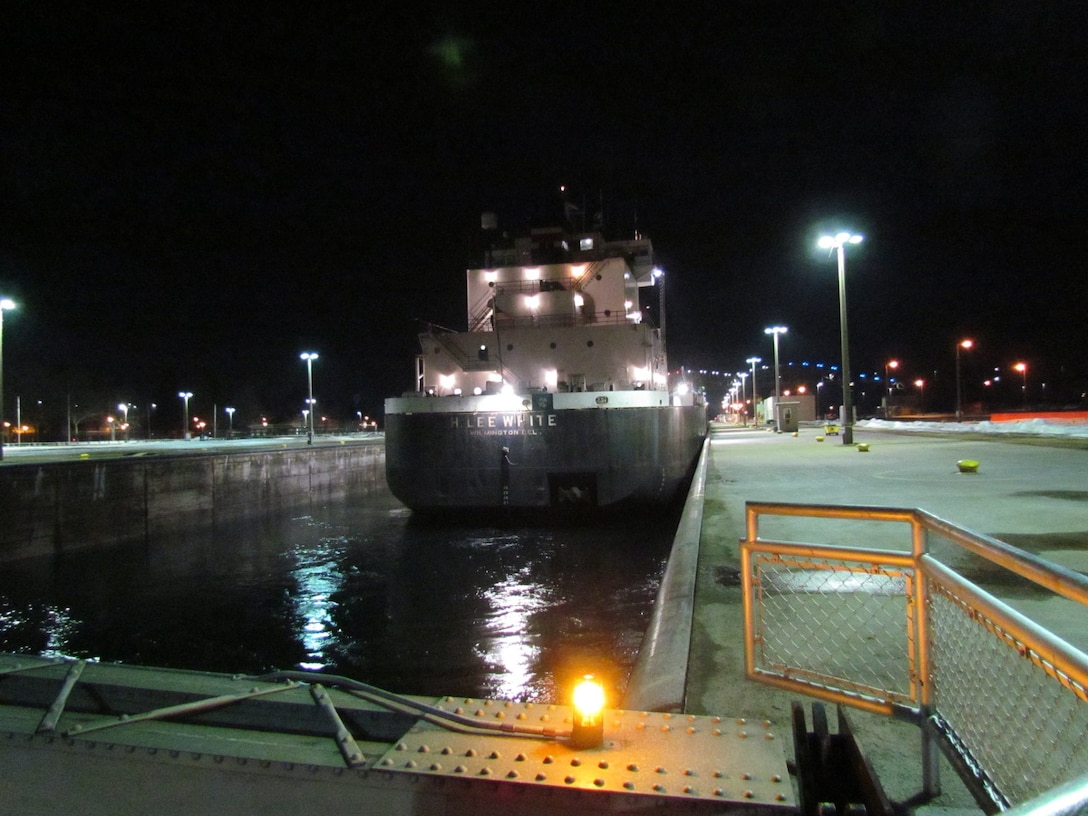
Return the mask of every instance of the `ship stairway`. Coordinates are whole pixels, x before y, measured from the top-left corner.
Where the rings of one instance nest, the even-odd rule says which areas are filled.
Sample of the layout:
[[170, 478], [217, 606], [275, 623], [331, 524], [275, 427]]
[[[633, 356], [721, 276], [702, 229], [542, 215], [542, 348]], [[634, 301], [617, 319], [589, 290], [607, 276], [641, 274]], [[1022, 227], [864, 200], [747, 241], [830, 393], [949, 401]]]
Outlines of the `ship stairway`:
[[581, 275], [574, 279], [572, 288], [576, 291], [584, 291], [587, 285], [594, 281], [598, 272], [606, 263], [602, 261], [595, 261], [586, 265], [585, 271]]
[[487, 358], [474, 357], [466, 353], [448, 334], [429, 332], [424, 335], [427, 340], [432, 341], [441, 347], [456, 363], [464, 371], [499, 371], [500, 361], [491, 357], [489, 354]]

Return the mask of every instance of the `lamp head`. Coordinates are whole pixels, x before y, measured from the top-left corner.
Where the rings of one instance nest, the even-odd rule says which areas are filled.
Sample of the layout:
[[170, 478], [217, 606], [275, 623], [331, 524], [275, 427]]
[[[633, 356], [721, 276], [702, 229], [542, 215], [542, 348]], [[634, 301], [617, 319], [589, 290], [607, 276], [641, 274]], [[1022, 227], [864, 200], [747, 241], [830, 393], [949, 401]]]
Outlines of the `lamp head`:
[[862, 242], [863, 236], [856, 234], [852, 234], [846, 231], [837, 233], [835, 236], [821, 236], [818, 240], [818, 247], [822, 249], [833, 249], [841, 247], [847, 244], [858, 244]]
[[570, 742], [574, 748], [590, 748], [599, 747], [603, 742], [603, 728], [604, 692], [600, 683], [591, 675], [585, 675], [575, 688], [573, 698], [573, 723]]

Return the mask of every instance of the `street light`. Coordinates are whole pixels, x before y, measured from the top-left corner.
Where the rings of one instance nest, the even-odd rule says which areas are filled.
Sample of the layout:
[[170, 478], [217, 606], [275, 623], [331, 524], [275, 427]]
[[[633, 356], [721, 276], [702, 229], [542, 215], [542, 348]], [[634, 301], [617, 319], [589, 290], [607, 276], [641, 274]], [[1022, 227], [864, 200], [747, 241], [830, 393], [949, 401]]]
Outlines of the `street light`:
[[761, 357], [755, 356], [747, 358], [745, 362], [751, 366], [752, 378], [753, 383], [752, 388], [752, 392], [753, 396], [752, 401], [753, 408], [752, 410], [754, 423], [758, 426], [757, 413], [758, 398], [757, 393], [756, 364], [762, 362]]
[[919, 400], [919, 414], [923, 413], [924, 407], [924, 385], [925, 383], [923, 379], [918, 379], [914, 381], [914, 385], [919, 388], [920, 395]]
[[228, 414], [228, 420], [229, 424], [228, 429], [228, 436], [232, 436], [233, 426], [233, 416], [236, 409], [233, 407], [227, 407], [223, 410]]
[[822, 236], [818, 242], [819, 248], [837, 250], [841, 347], [841, 365], [843, 381], [843, 407], [842, 436], [843, 444], [853, 444], [853, 424], [851, 390], [851, 381], [849, 365], [849, 351], [845, 280], [845, 245], [850, 244], [858, 244], [863, 240], [862, 236], [840, 231], [836, 236]]
[[765, 334], [770, 334], [773, 338], [774, 371], [775, 387], [774, 414], [775, 422], [775, 432], [780, 433], [779, 412], [780, 384], [779, 367], [779, 335], [788, 332], [787, 327], [779, 326], [765, 328]]
[[744, 418], [744, 425], [747, 426], [747, 418], [748, 420], [747, 412], [746, 393], [745, 382], [748, 376], [748, 372], [738, 372], [737, 375], [740, 379], [741, 391], [741, 401]]
[[183, 438], [187, 440], [191, 439], [191, 433], [189, 427], [189, 399], [193, 396], [192, 392], [183, 391], [178, 393], [178, 396], [184, 400], [184, 413]]
[[884, 414], [886, 419], [890, 419], [890, 414], [892, 387], [889, 370], [894, 370], [898, 368], [899, 364], [898, 360], [892, 360], [885, 363], [885, 379], [887, 395], [885, 399], [885, 410]]
[[122, 428], [125, 432], [125, 439], [128, 440], [128, 420], [129, 404], [125, 403], [118, 403], [117, 409], [124, 414]]
[[960, 361], [961, 353], [961, 349], [969, 349], [973, 347], [973, 341], [970, 339], [965, 339], [956, 343], [955, 351], [956, 398], [956, 420], [959, 421], [962, 415], [961, 406], [962, 387], [961, 382], [961, 365]]
[[[0, 423], [2, 423], [4, 414], [3, 387], [3, 347], [2, 343], [3, 333], [3, 311], [16, 308], [14, 301], [9, 298], [0, 298]], [[0, 424], [0, 461], [3, 457], [3, 431], [2, 424]]]
[[313, 419], [314, 409], [312, 367], [312, 362], [320, 357], [317, 353], [307, 352], [302, 352], [299, 357], [307, 363], [309, 397], [308, 401], [309, 409], [308, 419], [309, 423], [308, 436], [308, 444], [313, 444], [314, 428]]
[[1017, 362], [1013, 367], [1013, 369], [1021, 373], [1022, 377], [1022, 392], [1024, 405], [1026, 406], [1027, 402], [1026, 383], [1027, 364], [1023, 362]]

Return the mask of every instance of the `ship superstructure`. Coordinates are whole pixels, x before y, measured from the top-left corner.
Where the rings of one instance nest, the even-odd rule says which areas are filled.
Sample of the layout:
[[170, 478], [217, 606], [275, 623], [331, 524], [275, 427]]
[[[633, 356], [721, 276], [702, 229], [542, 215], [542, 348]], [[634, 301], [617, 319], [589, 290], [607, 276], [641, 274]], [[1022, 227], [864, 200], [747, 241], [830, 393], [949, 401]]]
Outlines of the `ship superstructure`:
[[414, 392], [386, 401], [387, 478], [394, 494], [415, 510], [448, 507], [543, 507], [565, 505], [604, 507], [627, 501], [668, 501], [693, 464], [706, 427], [705, 408], [700, 398], [681, 387], [670, 390], [660, 297], [640, 307], [640, 289], [661, 285], [650, 241], [644, 238], [607, 242], [597, 233], [568, 233], [560, 229], [544, 229], [488, 249], [486, 266], [467, 270], [467, 331], [456, 332], [431, 329], [421, 334]]

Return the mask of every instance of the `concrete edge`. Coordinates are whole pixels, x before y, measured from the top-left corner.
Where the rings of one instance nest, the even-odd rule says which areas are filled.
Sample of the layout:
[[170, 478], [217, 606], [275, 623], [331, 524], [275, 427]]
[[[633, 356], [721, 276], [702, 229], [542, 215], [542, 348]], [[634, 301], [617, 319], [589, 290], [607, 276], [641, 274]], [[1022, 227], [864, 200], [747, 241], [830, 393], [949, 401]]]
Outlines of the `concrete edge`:
[[685, 503], [664, 574], [655, 601], [649, 625], [643, 637], [636, 662], [631, 674], [622, 707], [628, 710], [679, 712], [683, 710], [684, 696], [693, 622], [695, 592], [705, 493], [705, 485], [710, 447], [710, 433], [706, 437]]

